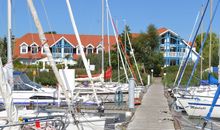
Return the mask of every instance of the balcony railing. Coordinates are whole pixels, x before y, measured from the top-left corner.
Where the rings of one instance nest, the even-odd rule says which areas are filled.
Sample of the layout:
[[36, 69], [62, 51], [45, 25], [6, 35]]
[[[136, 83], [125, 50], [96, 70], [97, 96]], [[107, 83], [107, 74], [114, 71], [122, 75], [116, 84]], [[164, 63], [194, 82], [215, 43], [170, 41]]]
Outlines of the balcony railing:
[[165, 52], [163, 53], [164, 57], [181, 57], [186, 53], [184, 52]]

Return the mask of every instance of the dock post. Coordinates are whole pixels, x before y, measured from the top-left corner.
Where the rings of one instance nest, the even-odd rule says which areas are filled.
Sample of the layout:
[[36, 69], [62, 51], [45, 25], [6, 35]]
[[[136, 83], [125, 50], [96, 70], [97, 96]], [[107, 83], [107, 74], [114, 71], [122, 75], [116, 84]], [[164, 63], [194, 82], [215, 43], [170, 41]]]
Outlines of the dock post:
[[135, 82], [134, 78], [130, 78], [129, 81], [129, 109], [132, 109], [130, 110], [134, 109], [134, 94]]
[[148, 76], [148, 81], [147, 79], [148, 83], [147, 85], [149, 86], [150, 84], [151, 79], [149, 73]]

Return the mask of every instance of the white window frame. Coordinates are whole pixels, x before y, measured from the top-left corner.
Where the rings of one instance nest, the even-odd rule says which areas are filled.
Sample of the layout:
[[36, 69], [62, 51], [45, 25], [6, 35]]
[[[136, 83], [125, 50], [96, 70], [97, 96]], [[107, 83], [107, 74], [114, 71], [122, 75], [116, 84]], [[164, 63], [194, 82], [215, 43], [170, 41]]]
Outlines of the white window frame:
[[[26, 43], [22, 43], [20, 46], [20, 54], [27, 54], [28, 52], [28, 45]], [[24, 52], [21, 50], [26, 49], [26, 51]], [[23, 49], [23, 47], [24, 47], [24, 48]]]
[[99, 50], [103, 51], [102, 50], [103, 48], [101, 44], [99, 44], [96, 48], [96, 53], [99, 54]]
[[[81, 55], [80, 52], [79, 46], [76, 46], [76, 53], [77, 55]], [[84, 51], [84, 47], [82, 47], [83, 49]]]
[[86, 54], [90, 54], [88, 53], [90, 48], [91, 50], [92, 48], [92, 53], [91, 54], [95, 53], [94, 52], [94, 46], [90, 44], [86, 47]]
[[[38, 47], [39, 47], [36, 43], [32, 43], [30, 46], [31, 47], [31, 53], [33, 54], [37, 54], [39, 50]], [[32, 52], [33, 50], [33, 46], [36, 47], [37, 48], [37, 52], [35, 53]], [[36, 46], [34, 46], [34, 45], [35, 45]]]

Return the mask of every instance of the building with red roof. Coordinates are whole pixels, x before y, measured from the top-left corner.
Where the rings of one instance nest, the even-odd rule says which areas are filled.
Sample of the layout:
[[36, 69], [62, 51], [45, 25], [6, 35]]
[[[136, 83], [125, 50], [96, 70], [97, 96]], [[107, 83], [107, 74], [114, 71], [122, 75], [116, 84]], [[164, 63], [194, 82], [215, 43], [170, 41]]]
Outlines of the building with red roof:
[[[182, 39], [178, 34], [171, 30], [166, 28], [159, 28], [157, 31], [160, 38], [160, 42], [159, 51], [164, 54], [165, 66], [175, 65], [179, 65], [181, 60], [185, 57], [182, 57], [188, 52], [190, 47], [192, 43], [189, 43]], [[15, 40], [13, 59], [19, 59], [21, 63], [26, 64], [34, 64], [41, 59], [45, 57], [45, 53], [38, 34], [36, 33], [28, 33], [23, 36]], [[69, 34], [45, 34], [47, 41], [48, 46], [49, 45], [50, 49], [55, 61], [61, 63], [64, 59], [68, 59], [75, 60], [79, 57], [80, 53], [78, 43], [76, 39], [75, 35]], [[102, 39], [101, 35], [80, 35], [81, 42], [82, 42], [85, 54], [96, 54], [101, 53], [102, 49], [101, 39]], [[195, 47], [194, 45], [192, 54], [190, 56], [191, 61], [195, 61], [198, 55], [199, 54], [195, 51]], [[109, 41], [112, 49], [116, 43], [115, 36], [109, 36]], [[106, 53], [108, 50], [108, 37], [104, 35], [104, 49]], [[141, 34], [137, 33], [132, 33], [133, 38], [137, 37]]]
[[[26, 34], [20, 38], [16, 39], [13, 52], [13, 58], [15, 59], [19, 59], [21, 63], [28, 64], [32, 64], [36, 63], [36, 61], [45, 57], [45, 53], [43, 49], [43, 46], [40, 41], [39, 35], [36, 33], [28, 33]], [[45, 34], [47, 40], [47, 44], [49, 45], [51, 52], [55, 60], [56, 61], [60, 61], [61, 63], [64, 58], [75, 59], [77, 59], [80, 54], [78, 43], [76, 39], [75, 35], [69, 34]], [[102, 49], [101, 38], [101, 36], [97, 35], [80, 35], [81, 40], [84, 50], [85, 54], [89, 54], [96, 53], [96, 54], [101, 53]], [[108, 52], [108, 40], [107, 36], [104, 36], [104, 50]], [[111, 45], [111, 47], [116, 44], [116, 41], [114, 36], [109, 36], [109, 41]]]

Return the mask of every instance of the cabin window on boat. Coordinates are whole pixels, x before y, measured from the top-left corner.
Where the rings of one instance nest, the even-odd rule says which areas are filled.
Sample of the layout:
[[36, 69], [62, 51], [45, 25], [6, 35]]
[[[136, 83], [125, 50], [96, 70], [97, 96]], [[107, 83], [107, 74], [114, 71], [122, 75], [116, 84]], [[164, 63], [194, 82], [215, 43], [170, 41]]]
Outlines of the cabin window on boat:
[[33, 96], [29, 98], [32, 99], [55, 99], [53, 100], [57, 99], [55, 97], [47, 96]]
[[20, 53], [22, 54], [26, 54], [28, 51], [28, 46], [26, 44], [22, 44], [20, 47]]
[[34, 45], [31, 45], [31, 50], [32, 54], [34, 54], [38, 53], [38, 46], [36, 44], [32, 44]]

